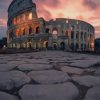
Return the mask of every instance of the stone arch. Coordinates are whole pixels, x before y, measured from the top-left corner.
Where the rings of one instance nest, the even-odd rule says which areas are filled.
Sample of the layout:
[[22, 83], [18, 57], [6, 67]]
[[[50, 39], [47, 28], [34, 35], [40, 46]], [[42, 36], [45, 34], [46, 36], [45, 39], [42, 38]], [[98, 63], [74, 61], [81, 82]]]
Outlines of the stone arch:
[[57, 35], [58, 34], [58, 30], [55, 26], [52, 30], [52, 34]]
[[25, 35], [25, 28], [23, 28], [22, 33], [22, 35]]
[[32, 27], [29, 27], [29, 34], [32, 34]]
[[27, 45], [29, 46], [27, 47], [31, 49], [32, 47], [32, 40], [30, 39], [29, 38], [28, 43]]
[[45, 32], [48, 33], [49, 33], [50, 29], [48, 28], [46, 28]]
[[79, 43], [76, 43], [76, 50], [80, 49], [79, 48]]
[[74, 43], [71, 43], [71, 47], [70, 47], [73, 51], [74, 49]]
[[71, 31], [71, 39], [74, 39], [74, 36], [75, 32], [73, 31]]
[[54, 40], [57, 40], [58, 36], [58, 30], [55, 26], [52, 30], [52, 35]]
[[48, 49], [48, 41], [44, 41], [43, 46], [44, 44], [44, 48]]
[[71, 30], [74, 30], [75, 28], [75, 26], [73, 25], [71, 25]]
[[60, 44], [60, 48], [61, 50], [65, 50], [65, 46], [66, 46], [65, 42], [61, 42]]
[[69, 37], [68, 36], [68, 30], [65, 31], [65, 36]]
[[58, 46], [59, 45], [55, 42], [54, 41], [53, 46], [54, 50], [57, 50]]
[[36, 34], [39, 34], [40, 33], [40, 29], [38, 25], [36, 28]]

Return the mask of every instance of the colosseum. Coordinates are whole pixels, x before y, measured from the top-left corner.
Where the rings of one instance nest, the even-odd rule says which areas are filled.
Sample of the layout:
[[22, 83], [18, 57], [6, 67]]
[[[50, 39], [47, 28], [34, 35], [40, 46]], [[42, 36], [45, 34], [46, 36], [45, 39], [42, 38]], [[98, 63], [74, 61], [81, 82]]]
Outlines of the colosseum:
[[80, 20], [65, 18], [58, 18], [47, 21], [42, 18], [38, 18], [36, 10], [36, 4], [31, 1], [33, 0], [13, 0], [10, 5], [8, 9], [8, 21], [7, 26], [8, 24], [7, 36], [8, 48], [16, 48], [18, 49], [23, 48], [42, 49], [56, 49], [80, 51], [93, 51], [94, 49], [94, 40], [95, 36], [94, 31], [95, 31], [93, 26], [90, 24], [86, 22]]

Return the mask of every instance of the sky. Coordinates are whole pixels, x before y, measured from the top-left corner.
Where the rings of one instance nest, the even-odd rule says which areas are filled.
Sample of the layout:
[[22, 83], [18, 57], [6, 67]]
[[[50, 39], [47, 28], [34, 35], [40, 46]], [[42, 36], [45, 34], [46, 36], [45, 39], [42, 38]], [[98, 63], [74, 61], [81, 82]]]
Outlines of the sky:
[[[95, 27], [95, 36], [96, 38], [100, 38], [100, 0], [33, 0], [33, 2], [35, 2], [37, 6], [37, 11], [38, 17], [44, 17], [44, 19], [48, 20], [58, 18], [66, 18], [79, 19], [87, 22], [91, 24]], [[10, 4], [12, 0], [0, 0], [0, 38], [4, 36], [6, 36], [7, 22], [7, 14], [8, 16], [7, 11], [8, 7]]]

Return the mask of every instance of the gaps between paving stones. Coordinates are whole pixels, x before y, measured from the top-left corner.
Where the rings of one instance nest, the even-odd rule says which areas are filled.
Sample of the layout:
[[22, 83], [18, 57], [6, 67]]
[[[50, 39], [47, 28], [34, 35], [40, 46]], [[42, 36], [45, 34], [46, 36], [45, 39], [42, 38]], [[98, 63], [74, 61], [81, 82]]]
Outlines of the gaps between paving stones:
[[89, 87], [81, 85], [80, 85], [76, 82], [72, 80], [70, 82], [74, 84], [78, 89], [79, 91], [79, 96], [74, 100], [84, 100], [86, 94], [88, 90], [89, 89], [93, 87]]

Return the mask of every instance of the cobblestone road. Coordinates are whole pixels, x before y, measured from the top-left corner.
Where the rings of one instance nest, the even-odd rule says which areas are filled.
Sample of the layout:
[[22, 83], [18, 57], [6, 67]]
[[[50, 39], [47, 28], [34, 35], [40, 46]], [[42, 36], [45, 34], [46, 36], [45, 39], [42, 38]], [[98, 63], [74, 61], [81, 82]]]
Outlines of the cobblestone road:
[[22, 54], [0, 55], [0, 100], [100, 100], [100, 56], [81, 54], [77, 53], [73, 53], [58, 51], [43, 51], [41, 52], [26, 53]]

